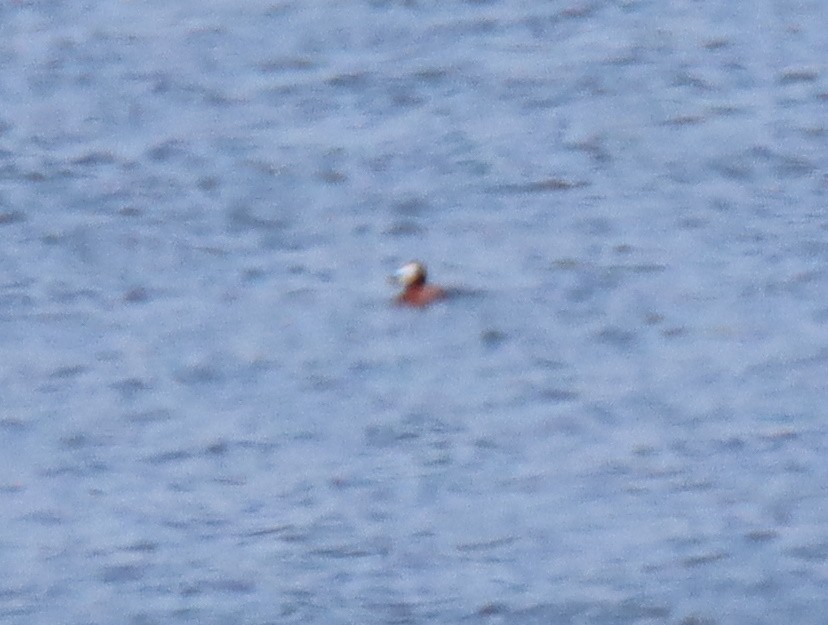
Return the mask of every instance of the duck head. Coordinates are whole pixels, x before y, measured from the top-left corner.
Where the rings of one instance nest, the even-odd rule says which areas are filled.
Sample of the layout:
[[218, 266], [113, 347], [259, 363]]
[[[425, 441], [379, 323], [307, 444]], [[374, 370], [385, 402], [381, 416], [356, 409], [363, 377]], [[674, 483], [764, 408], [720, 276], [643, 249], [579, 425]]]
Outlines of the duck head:
[[391, 279], [402, 287], [407, 288], [421, 286], [426, 283], [427, 274], [424, 265], [416, 261], [412, 261], [399, 268], [394, 274]]

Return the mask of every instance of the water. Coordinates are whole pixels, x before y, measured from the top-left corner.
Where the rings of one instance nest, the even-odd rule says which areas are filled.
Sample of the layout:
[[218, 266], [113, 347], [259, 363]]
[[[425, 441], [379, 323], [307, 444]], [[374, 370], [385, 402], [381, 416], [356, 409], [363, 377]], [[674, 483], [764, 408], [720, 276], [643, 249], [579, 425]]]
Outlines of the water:
[[[816, 623], [828, 609], [828, 428], [824, 421], [828, 363], [828, 137], [827, 8], [817, 1], [740, 3], [656, 2], [44, 2], [20, 0], [0, 5], [0, 618], [5, 623], [677, 623]], [[384, 277], [411, 257], [425, 260], [435, 281], [460, 288], [458, 297], [423, 312], [395, 309]]]

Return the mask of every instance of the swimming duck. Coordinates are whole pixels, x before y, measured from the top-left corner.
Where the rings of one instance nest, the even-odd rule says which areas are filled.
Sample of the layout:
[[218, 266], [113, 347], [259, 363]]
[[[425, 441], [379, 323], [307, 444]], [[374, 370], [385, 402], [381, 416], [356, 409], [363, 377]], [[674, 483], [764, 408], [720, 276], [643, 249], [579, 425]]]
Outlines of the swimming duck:
[[412, 261], [399, 268], [390, 279], [404, 288], [394, 299], [397, 304], [415, 307], [424, 307], [446, 297], [446, 290], [440, 287], [426, 284], [427, 274], [425, 267], [421, 263]]

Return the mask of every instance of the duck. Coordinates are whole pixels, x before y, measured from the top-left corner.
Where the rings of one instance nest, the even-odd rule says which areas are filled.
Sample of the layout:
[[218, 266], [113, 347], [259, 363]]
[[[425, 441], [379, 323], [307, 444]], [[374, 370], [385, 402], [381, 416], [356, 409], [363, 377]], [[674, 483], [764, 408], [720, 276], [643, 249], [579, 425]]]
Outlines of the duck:
[[401, 286], [403, 290], [393, 299], [396, 304], [410, 307], [423, 308], [435, 302], [446, 298], [447, 293], [444, 288], [426, 283], [427, 279], [427, 272], [425, 267], [421, 262], [411, 261], [399, 268], [389, 280]]

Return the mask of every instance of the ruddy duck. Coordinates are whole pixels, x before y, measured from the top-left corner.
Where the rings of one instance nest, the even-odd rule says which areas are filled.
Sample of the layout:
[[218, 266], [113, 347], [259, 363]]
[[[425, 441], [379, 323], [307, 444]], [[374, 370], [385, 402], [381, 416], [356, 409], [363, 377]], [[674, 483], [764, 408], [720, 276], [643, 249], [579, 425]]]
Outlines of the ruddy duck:
[[425, 268], [420, 262], [409, 262], [401, 267], [390, 279], [403, 287], [402, 292], [397, 295], [394, 300], [397, 304], [415, 307], [424, 307], [446, 297], [446, 291], [440, 287], [426, 284], [427, 273]]

